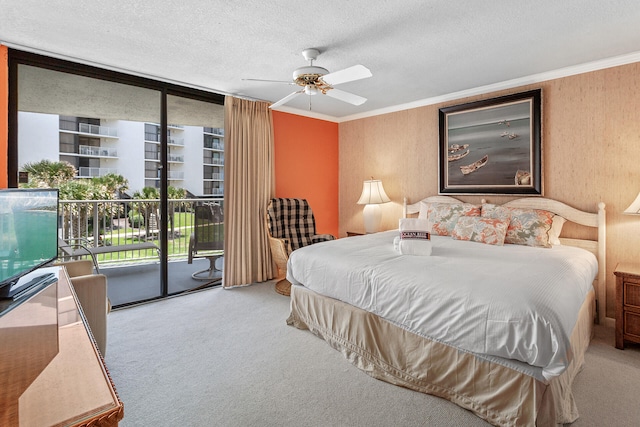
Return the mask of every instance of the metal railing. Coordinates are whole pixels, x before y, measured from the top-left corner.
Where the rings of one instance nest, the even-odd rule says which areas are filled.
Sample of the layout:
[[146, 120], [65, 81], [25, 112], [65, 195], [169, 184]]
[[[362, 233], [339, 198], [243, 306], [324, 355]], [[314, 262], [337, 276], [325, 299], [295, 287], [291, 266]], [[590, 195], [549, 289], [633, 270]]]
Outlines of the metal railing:
[[[154, 242], [160, 248], [160, 199], [118, 199], [116, 200], [92, 200], [88, 201], [70, 200], [59, 201], [60, 223], [59, 235], [63, 240], [71, 242], [81, 240], [86, 244], [92, 246], [126, 246], [141, 242]], [[224, 206], [222, 197], [186, 199], [171, 199], [168, 203], [168, 222], [167, 227], [169, 260], [186, 260], [189, 254], [189, 240], [193, 230], [195, 205], [215, 203]], [[131, 249], [97, 255], [100, 265], [118, 265], [145, 262], [158, 260], [158, 252], [150, 249]]]
[[117, 128], [115, 128], [104, 126], [90, 124], [84, 123], [80, 123], [78, 128], [80, 133], [86, 133], [94, 135], [104, 136], [117, 137]]
[[83, 178], [97, 177], [104, 176], [108, 174], [117, 174], [117, 168], [109, 168], [87, 167], [78, 167], [78, 177]]
[[89, 146], [83, 145], [79, 145], [79, 155], [95, 156], [112, 157], [117, 157], [117, 148], [99, 147]]

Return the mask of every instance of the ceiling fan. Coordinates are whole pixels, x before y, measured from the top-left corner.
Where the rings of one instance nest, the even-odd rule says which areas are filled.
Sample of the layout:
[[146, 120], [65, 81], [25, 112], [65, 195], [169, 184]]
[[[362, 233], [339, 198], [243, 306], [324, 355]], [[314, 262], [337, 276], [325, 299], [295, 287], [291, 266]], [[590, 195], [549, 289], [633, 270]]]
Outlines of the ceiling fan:
[[313, 64], [320, 52], [316, 49], [311, 48], [303, 50], [302, 54], [305, 59], [309, 61], [309, 66], [300, 67], [293, 71], [293, 82], [271, 80], [255, 79], [243, 79], [251, 81], [261, 81], [283, 83], [293, 85], [300, 85], [302, 89], [292, 93], [272, 104], [269, 108], [274, 108], [284, 104], [301, 94], [314, 95], [320, 93], [345, 102], [355, 105], [362, 105], [367, 99], [357, 95], [334, 88], [335, 85], [367, 78], [372, 76], [371, 71], [362, 65], [357, 65], [338, 71], [331, 73], [326, 69], [322, 67], [314, 66]]

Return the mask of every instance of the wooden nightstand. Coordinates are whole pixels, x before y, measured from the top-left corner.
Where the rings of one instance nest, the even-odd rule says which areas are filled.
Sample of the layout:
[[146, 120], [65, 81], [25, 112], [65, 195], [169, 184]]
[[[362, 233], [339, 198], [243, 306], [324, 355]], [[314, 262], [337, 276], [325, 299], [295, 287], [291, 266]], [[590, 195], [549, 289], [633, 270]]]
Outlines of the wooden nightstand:
[[615, 346], [619, 349], [624, 349], [624, 342], [627, 341], [636, 343], [640, 343], [640, 264], [624, 263], [619, 263], [614, 272], [616, 279], [616, 298], [615, 313], [616, 317], [615, 330], [616, 342]]

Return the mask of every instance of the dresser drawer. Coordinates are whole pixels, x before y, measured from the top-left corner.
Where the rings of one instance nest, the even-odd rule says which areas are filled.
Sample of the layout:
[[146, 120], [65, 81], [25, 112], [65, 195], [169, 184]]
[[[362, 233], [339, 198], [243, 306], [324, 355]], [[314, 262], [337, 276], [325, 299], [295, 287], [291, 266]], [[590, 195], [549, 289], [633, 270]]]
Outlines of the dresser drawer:
[[624, 306], [635, 307], [640, 310], [640, 283], [633, 282], [629, 281], [624, 281]]
[[628, 311], [624, 313], [624, 335], [629, 335], [636, 339], [640, 339], [640, 313], [636, 313]]

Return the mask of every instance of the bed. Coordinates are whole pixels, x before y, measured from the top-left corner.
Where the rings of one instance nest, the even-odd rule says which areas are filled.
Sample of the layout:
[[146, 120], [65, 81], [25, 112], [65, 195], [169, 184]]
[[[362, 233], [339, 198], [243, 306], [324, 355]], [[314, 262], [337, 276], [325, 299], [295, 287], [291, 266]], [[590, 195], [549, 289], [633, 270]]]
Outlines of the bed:
[[[431, 256], [412, 256], [400, 254], [394, 246], [398, 230], [341, 239], [294, 251], [289, 260], [286, 277], [292, 284], [289, 324], [319, 336], [357, 367], [377, 379], [447, 399], [497, 426], [544, 426], [574, 422], [579, 417], [572, 391], [573, 380], [582, 367], [591, 336], [593, 323], [598, 320], [597, 295], [604, 295], [605, 223], [604, 203], [599, 203], [597, 213], [581, 212], [559, 201], [534, 197], [514, 200], [500, 206], [483, 203], [463, 214], [447, 217], [450, 235], [431, 235]], [[483, 244], [484, 235], [474, 241], [466, 241], [458, 229], [463, 222], [513, 226], [521, 212], [544, 215], [549, 240], [544, 247], [527, 244]], [[432, 196], [410, 205], [405, 202], [404, 216], [437, 218], [429, 226], [435, 230], [446, 221], [434, 213], [470, 205], [448, 196]], [[594, 238], [576, 239], [561, 237], [564, 220], [595, 229]], [[496, 213], [509, 212], [509, 218], [491, 217]]]

